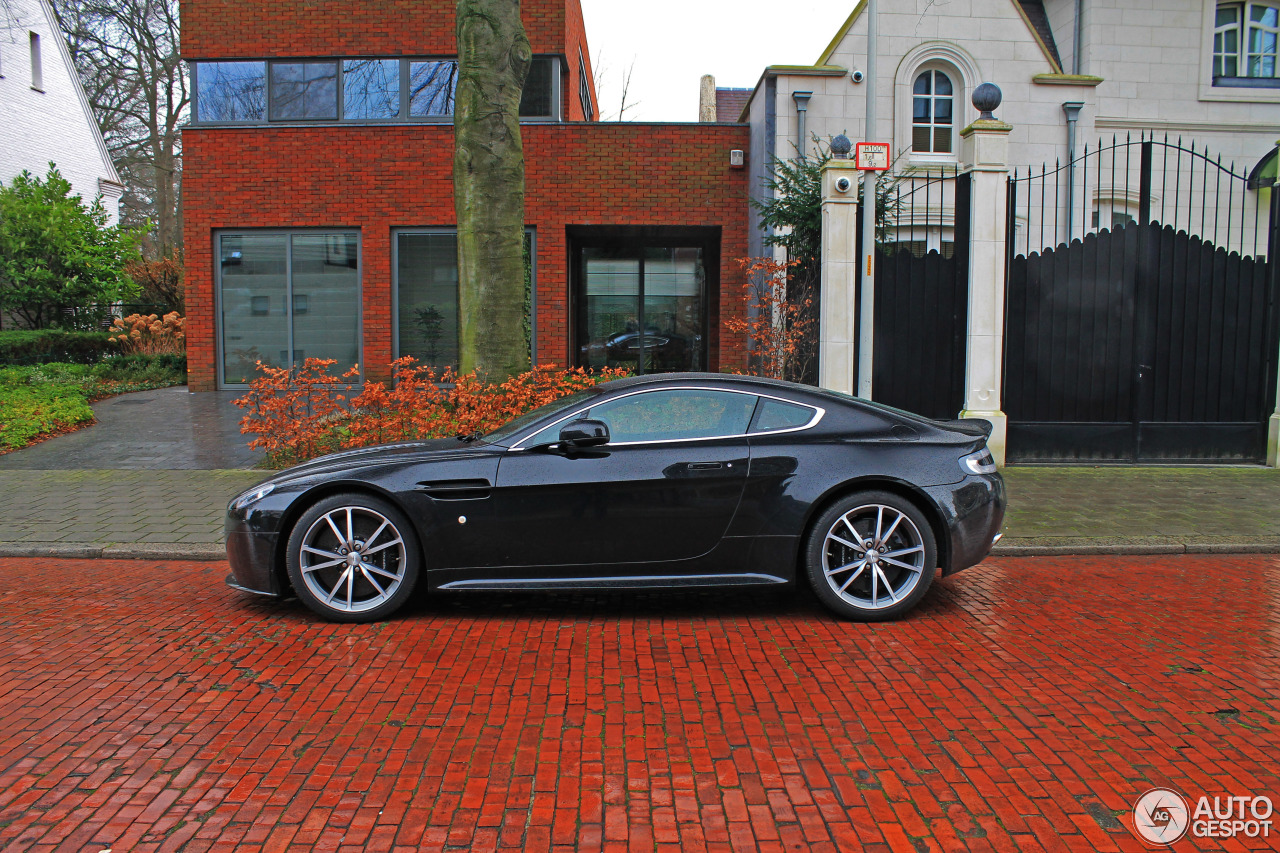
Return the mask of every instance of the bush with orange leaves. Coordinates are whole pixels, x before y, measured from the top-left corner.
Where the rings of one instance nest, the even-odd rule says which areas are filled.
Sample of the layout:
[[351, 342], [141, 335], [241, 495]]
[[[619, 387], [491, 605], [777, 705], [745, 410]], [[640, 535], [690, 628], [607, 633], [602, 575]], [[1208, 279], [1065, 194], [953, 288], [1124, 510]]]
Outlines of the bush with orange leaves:
[[723, 322], [729, 332], [746, 336], [750, 343], [747, 374], [803, 382], [815, 352], [813, 333], [817, 329], [812, 295], [789, 296], [788, 278], [801, 262], [778, 262], [769, 257], [737, 259], [747, 275], [742, 298], [744, 309], [739, 316], [726, 318]]
[[175, 310], [162, 316], [134, 314], [123, 318], [116, 318], [109, 330], [110, 338], [125, 353], [170, 354], [180, 355], [185, 353], [185, 319]]
[[356, 395], [357, 367], [338, 375], [330, 374], [336, 360], [308, 358], [299, 368], [276, 368], [257, 363], [260, 374], [246, 395], [234, 402], [247, 412], [241, 423], [241, 433], [255, 435], [248, 446], [266, 451], [269, 465], [282, 467], [342, 449], [490, 431], [535, 408], [598, 383], [626, 376], [627, 372], [606, 368], [596, 373], [540, 366], [500, 383], [485, 383], [473, 373], [459, 375], [449, 367], [439, 374], [407, 357], [392, 362], [393, 383], [370, 382]]

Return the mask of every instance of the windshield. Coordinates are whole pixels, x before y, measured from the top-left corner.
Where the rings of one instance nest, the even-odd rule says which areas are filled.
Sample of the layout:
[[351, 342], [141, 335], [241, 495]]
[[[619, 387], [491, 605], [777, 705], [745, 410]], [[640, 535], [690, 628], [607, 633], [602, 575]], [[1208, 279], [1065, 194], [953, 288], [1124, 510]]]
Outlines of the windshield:
[[510, 439], [529, 425], [576, 405], [598, 394], [598, 389], [591, 388], [557, 399], [550, 403], [522, 415], [482, 437], [485, 442], [506, 446], [510, 443]]

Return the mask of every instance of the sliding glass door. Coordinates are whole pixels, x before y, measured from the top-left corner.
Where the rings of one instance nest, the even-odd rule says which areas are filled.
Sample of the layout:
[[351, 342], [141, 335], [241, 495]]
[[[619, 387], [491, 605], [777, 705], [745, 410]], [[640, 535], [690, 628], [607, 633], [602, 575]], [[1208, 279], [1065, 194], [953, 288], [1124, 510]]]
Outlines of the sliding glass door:
[[218, 234], [218, 281], [222, 385], [245, 385], [256, 376], [256, 362], [276, 367], [298, 364], [309, 357], [337, 360], [334, 370], [341, 372], [360, 362], [360, 281], [358, 236], [354, 233], [286, 233]]

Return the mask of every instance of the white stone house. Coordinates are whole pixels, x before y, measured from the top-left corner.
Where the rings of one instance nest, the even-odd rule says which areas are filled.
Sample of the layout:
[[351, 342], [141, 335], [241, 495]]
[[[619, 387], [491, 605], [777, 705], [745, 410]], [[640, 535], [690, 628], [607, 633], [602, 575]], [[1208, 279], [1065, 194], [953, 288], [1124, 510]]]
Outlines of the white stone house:
[[112, 225], [118, 221], [120, 199], [124, 189], [75, 70], [66, 43], [48, 0], [5, 0], [0, 5], [0, 182], [7, 184], [24, 170], [43, 178], [52, 161], [87, 204], [100, 194]]
[[[1104, 137], [1149, 134], [1183, 139], [1247, 172], [1273, 153], [1280, 134], [1280, 62], [1277, 58], [1280, 1], [1175, 0], [880, 0], [878, 36], [877, 125], [869, 135], [863, 121], [867, 82], [856, 82], [868, 67], [866, 1], [861, 0], [813, 66], [770, 66], [765, 69], [740, 117], [752, 125], [751, 167], [757, 196], [771, 157], [792, 158], [800, 145], [812, 151], [811, 133], [824, 139], [843, 132], [854, 141], [870, 139], [892, 143], [896, 173], [958, 164], [961, 130], [978, 116], [969, 99], [976, 85], [990, 80], [1004, 91], [997, 117], [1013, 125], [1009, 141], [1009, 165], [1025, 168], [1069, 160], [1068, 137], [1074, 123], [1074, 156]], [[1081, 203], [1105, 226], [1133, 215], [1131, 198], [1109, 198], [1095, 187]], [[947, 240], [945, 225], [927, 236], [929, 249]], [[760, 229], [752, 229], [752, 255], [763, 254]], [[903, 232], [903, 241], [922, 236]]]

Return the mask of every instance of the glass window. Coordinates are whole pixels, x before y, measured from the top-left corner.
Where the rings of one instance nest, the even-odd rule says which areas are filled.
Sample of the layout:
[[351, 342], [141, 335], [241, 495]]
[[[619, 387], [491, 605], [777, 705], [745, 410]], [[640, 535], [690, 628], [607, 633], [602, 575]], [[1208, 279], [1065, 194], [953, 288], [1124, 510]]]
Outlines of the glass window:
[[339, 373], [360, 362], [360, 293], [358, 239], [356, 233], [303, 233], [293, 234], [223, 234], [218, 236], [219, 292], [224, 384], [245, 385], [256, 376], [255, 362], [283, 368], [309, 357], [336, 359]]
[[342, 65], [343, 89], [343, 118], [348, 119], [386, 119], [399, 117], [400, 111], [400, 62], [396, 60], [359, 59], [344, 61]]
[[[1213, 78], [1245, 78], [1273, 80], [1278, 76], [1277, 49], [1280, 38], [1280, 7], [1272, 2], [1220, 3], [1215, 12], [1213, 67]], [[1242, 85], [1226, 79], [1219, 85]]]
[[596, 118], [592, 101], [591, 84], [585, 65], [585, 61], [580, 51], [579, 74], [579, 97], [583, 114], [584, 120], [592, 121]]
[[240, 236], [223, 235], [220, 239], [220, 276], [224, 382], [231, 384], [246, 384], [256, 376], [256, 362], [277, 367], [290, 364], [287, 309], [288, 275], [288, 237], [284, 235]]
[[260, 121], [266, 116], [265, 61], [230, 61], [226, 62], [201, 62], [196, 64], [196, 118], [202, 122], [245, 121]]
[[769, 398], [761, 398], [750, 431], [756, 433], [778, 430], [798, 428], [810, 422], [816, 411], [810, 407]]
[[458, 274], [456, 233], [397, 233], [397, 277], [398, 333], [397, 352], [399, 356], [412, 356], [421, 364], [439, 368], [458, 365]]
[[291, 270], [293, 361], [300, 362], [307, 358], [335, 359], [337, 370], [342, 371], [359, 362], [359, 294], [358, 243], [356, 234], [293, 235], [292, 241]]
[[533, 60], [525, 81], [519, 113], [523, 117], [553, 117], [553, 77], [552, 58], [540, 57]]
[[454, 101], [457, 82], [457, 63], [451, 60], [433, 61], [410, 61], [409, 66], [409, 116], [416, 117], [451, 116], [454, 111]]
[[582, 248], [579, 314], [579, 365], [589, 367], [623, 367], [639, 373], [698, 370], [705, 367], [703, 344], [705, 278], [704, 251], [701, 247], [639, 247], [621, 246]]
[[950, 79], [943, 71], [925, 70], [918, 75], [913, 86], [913, 109], [912, 150], [917, 153], [941, 153], [948, 154], [952, 152], [953, 108], [954, 89]]
[[694, 389], [674, 389], [641, 393], [592, 406], [583, 416], [604, 421], [610, 427], [611, 443], [647, 441], [668, 441], [744, 435], [758, 399], [754, 395], [722, 391]]
[[337, 119], [337, 63], [333, 61], [299, 63], [274, 62], [270, 64], [271, 106], [271, 119], [276, 120]]
[[[421, 365], [434, 366], [438, 371], [449, 366], [457, 367], [459, 362], [459, 320], [457, 238], [456, 231], [405, 231], [395, 234], [396, 342], [397, 357], [411, 356]], [[524, 241], [526, 340], [530, 347], [531, 363], [533, 352], [532, 328], [534, 271], [533, 262], [533, 229], [526, 229]]]

